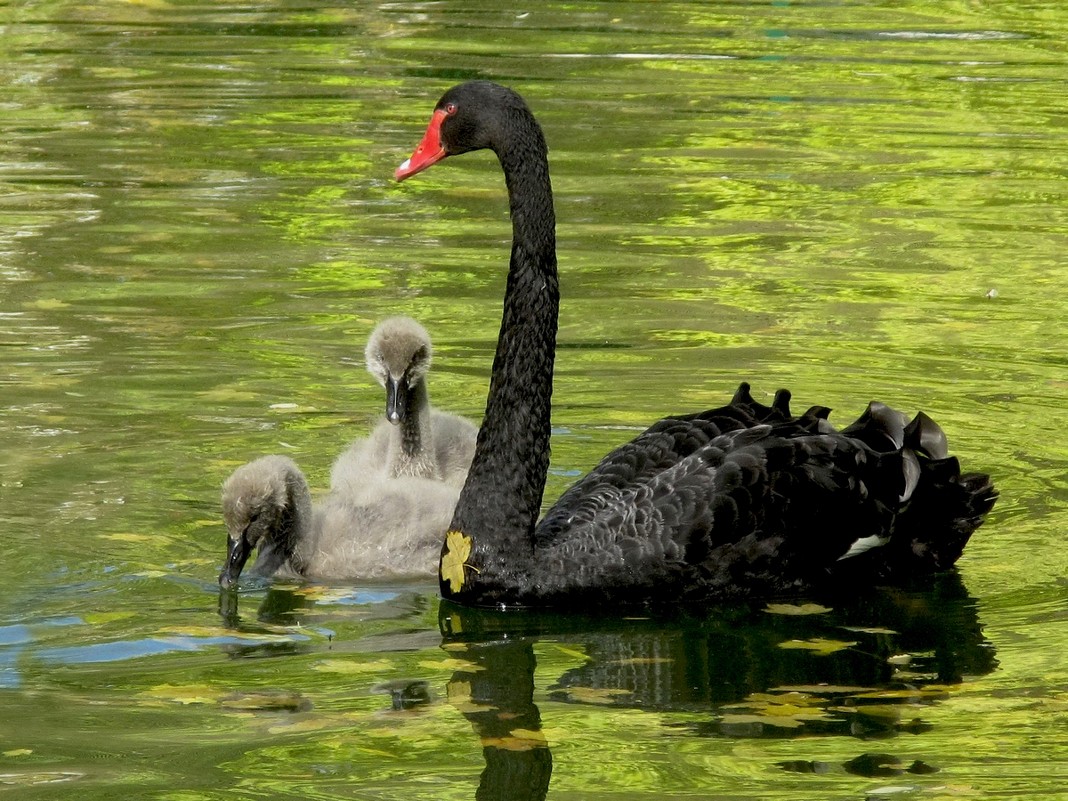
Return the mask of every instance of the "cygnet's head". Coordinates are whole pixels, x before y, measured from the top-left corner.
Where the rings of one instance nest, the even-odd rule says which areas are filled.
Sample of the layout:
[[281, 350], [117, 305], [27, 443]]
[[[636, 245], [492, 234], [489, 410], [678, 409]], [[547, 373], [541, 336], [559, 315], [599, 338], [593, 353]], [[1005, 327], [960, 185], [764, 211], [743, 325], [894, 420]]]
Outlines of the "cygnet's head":
[[392, 424], [399, 424], [408, 413], [412, 390], [425, 380], [430, 367], [432, 354], [430, 338], [424, 327], [410, 317], [392, 317], [380, 323], [372, 333], [365, 350], [367, 369], [386, 390], [386, 417]]
[[295, 517], [303, 511], [297, 507], [303, 503], [310, 504], [304, 477], [296, 463], [287, 457], [274, 455], [262, 457], [239, 467], [225, 482], [222, 489], [222, 509], [228, 537], [227, 558], [219, 577], [220, 586], [225, 590], [235, 586], [243, 568], [253, 550], [260, 548], [258, 571], [270, 576], [284, 561], [292, 549], [292, 538], [296, 533]]

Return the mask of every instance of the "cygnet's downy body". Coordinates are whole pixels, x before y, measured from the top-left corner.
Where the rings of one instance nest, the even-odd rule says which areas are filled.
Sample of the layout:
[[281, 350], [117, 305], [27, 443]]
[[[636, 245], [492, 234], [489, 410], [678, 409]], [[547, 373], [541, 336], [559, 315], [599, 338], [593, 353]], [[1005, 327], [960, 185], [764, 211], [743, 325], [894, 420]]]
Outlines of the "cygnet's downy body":
[[430, 405], [427, 381], [432, 355], [431, 341], [424, 327], [410, 317], [392, 317], [379, 324], [370, 337], [365, 352], [367, 369], [386, 390], [386, 418], [368, 437], [356, 440], [335, 462], [331, 476], [331, 490], [353, 493], [359, 498], [382, 472], [389, 478], [410, 477], [439, 480], [458, 488], [463, 486], [474, 453], [477, 427], [464, 418], [434, 409]]
[[227, 559], [218, 581], [225, 590], [234, 587], [251, 553], [258, 548], [257, 559], [246, 575], [297, 580], [311, 579], [332, 580], [415, 577], [432, 575], [437, 566], [441, 540], [450, 520], [459, 490], [439, 481], [404, 478], [374, 483], [376, 493], [365, 492], [360, 499], [335, 491], [314, 505], [304, 474], [291, 458], [270, 454], [241, 466], [224, 483], [222, 494], [223, 515], [228, 535]]
[[386, 389], [386, 419], [366, 438], [355, 441], [338, 459], [333, 468], [330, 494], [314, 505], [305, 476], [293, 460], [283, 456], [264, 456], [238, 468], [223, 485], [222, 506], [228, 533], [227, 560], [218, 580], [223, 588], [234, 587], [251, 553], [258, 548], [258, 554], [249, 576], [331, 580], [428, 576], [436, 571], [442, 541], [473, 455], [477, 428], [465, 419], [430, 408], [426, 381], [431, 359], [431, 342], [424, 328], [412, 318], [397, 317], [384, 320], [373, 332], [366, 349], [368, 369]]

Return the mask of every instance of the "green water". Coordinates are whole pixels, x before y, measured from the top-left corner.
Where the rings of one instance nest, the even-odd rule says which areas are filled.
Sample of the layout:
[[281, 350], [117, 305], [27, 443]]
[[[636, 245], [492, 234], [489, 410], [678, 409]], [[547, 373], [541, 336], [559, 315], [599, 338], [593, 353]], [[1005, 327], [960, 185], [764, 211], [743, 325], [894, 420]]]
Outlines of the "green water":
[[[15, 798], [680, 799], [1068, 798], [1068, 606], [1065, 300], [1068, 244], [1068, 11], [1054, 1], [1027, 3], [576, 3], [507, 8], [485, 2], [192, 4], [152, 2], [0, 3], [0, 472], [6, 581], [0, 584], [0, 789]], [[541, 118], [552, 152], [563, 297], [549, 501], [608, 450], [660, 415], [721, 404], [743, 378], [762, 396], [789, 385], [799, 406], [830, 405], [842, 423], [873, 398], [936, 417], [967, 468], [991, 471], [1003, 496], [954, 573], [927, 590], [875, 593], [852, 604], [716, 608], [668, 619], [592, 620], [577, 615], [489, 617], [440, 607], [433, 584], [282, 587], [243, 593], [236, 608], [220, 609], [215, 580], [224, 550], [217, 489], [234, 466], [267, 451], [293, 455], [320, 489], [336, 454], [382, 415], [383, 394], [362, 368], [362, 347], [376, 320], [399, 312], [420, 318], [435, 338], [432, 401], [476, 419], [484, 403], [511, 235], [501, 178], [491, 155], [471, 154], [398, 186], [391, 172], [413, 149], [442, 90], [468, 77], [492, 78], [520, 89]]]

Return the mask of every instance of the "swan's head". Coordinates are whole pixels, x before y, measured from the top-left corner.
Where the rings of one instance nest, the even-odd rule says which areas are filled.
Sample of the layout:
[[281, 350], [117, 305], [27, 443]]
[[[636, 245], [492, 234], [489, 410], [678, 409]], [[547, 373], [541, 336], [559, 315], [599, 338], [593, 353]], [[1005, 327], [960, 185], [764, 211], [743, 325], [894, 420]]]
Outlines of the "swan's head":
[[426, 169], [446, 157], [484, 148], [492, 149], [498, 153], [520, 131], [537, 129], [516, 125], [517, 120], [532, 119], [529, 109], [519, 95], [506, 87], [487, 81], [472, 81], [450, 88], [438, 102], [423, 138], [411, 156], [396, 169], [395, 178], [401, 181]]
[[219, 576], [219, 584], [224, 589], [234, 588], [252, 551], [259, 547], [257, 572], [270, 576], [291, 554], [296, 528], [296, 517], [302, 511], [298, 507], [303, 503], [310, 505], [306, 481], [295, 462], [284, 456], [265, 456], [239, 467], [225, 482], [222, 489], [222, 510], [227, 532], [227, 555], [225, 564]]
[[430, 338], [424, 327], [410, 317], [393, 317], [381, 322], [371, 334], [365, 352], [367, 369], [386, 390], [386, 417], [392, 424], [399, 424], [408, 413], [413, 390], [425, 380], [430, 367], [432, 352]]

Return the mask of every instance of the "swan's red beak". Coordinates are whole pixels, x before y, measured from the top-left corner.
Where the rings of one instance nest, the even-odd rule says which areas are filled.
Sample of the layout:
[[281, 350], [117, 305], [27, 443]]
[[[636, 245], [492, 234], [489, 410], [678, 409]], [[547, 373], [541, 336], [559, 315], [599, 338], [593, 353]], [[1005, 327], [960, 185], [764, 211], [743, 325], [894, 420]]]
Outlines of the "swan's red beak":
[[395, 171], [396, 180], [401, 181], [426, 169], [446, 157], [448, 154], [441, 142], [440, 129], [442, 122], [448, 114], [443, 110], [439, 109], [434, 112], [423, 138], [409, 159], [405, 160]]

